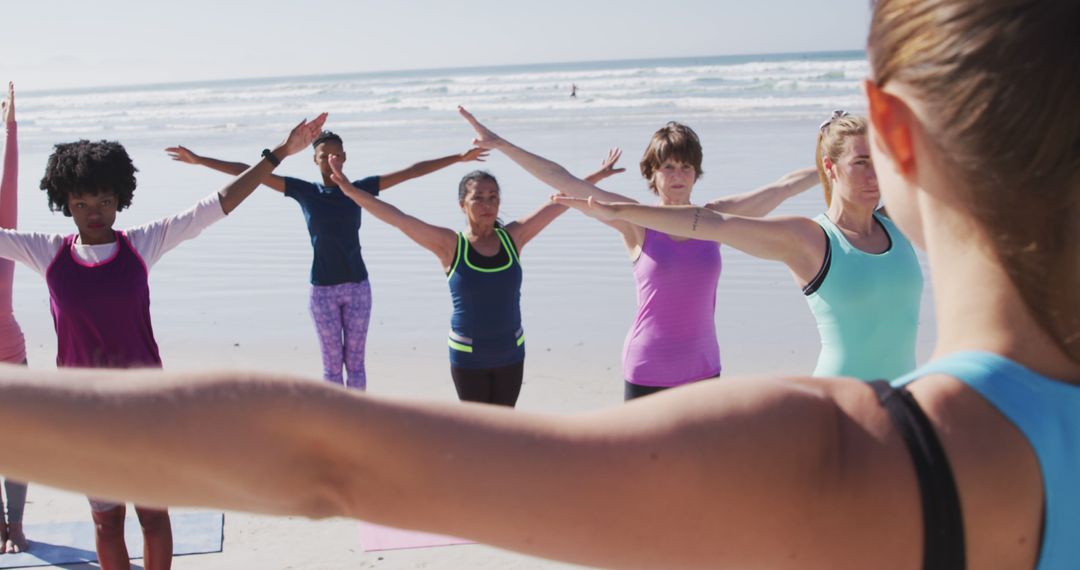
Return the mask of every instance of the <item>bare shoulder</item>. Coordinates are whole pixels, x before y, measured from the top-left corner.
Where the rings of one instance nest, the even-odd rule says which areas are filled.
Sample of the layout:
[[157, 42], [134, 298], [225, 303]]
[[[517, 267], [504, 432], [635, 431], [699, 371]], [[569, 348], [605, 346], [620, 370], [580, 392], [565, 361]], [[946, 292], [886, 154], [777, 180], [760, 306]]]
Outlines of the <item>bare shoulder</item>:
[[946, 453], [959, 491], [964, 521], [969, 568], [1030, 568], [1035, 566], [1040, 546], [1044, 501], [1042, 477], [1038, 459], [1026, 437], [1006, 416], [974, 390], [956, 379], [945, 375], [923, 377], [908, 387], [928, 417]]
[[[920, 541], [918, 492], [906, 452], [868, 386], [852, 379], [785, 379], [745, 377], [707, 381], [624, 405], [637, 427], [623, 426], [633, 432], [652, 422], [650, 433], [662, 438], [664, 462], [670, 473], [695, 474], [662, 486], [666, 492], [652, 499], [647, 491], [641, 499], [662, 515], [672, 505], [697, 503], [698, 508], [681, 512], [690, 526], [716, 541], [706, 549], [716, 567], [849, 568], [880, 567], [882, 560], [900, 562], [899, 567], [917, 568], [919, 558], [912, 546]], [[701, 543], [682, 547], [702, 549]]]

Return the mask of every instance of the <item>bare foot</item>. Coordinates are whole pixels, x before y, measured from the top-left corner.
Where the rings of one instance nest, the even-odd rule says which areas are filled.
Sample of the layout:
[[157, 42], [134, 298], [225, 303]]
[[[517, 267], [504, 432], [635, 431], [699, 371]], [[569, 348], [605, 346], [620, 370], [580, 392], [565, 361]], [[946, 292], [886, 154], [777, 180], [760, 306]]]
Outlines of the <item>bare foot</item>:
[[22, 523], [9, 523], [8, 528], [8, 534], [4, 546], [7, 553], [21, 553], [27, 550], [28, 543], [24, 533]]
[[9, 534], [7, 525], [5, 521], [0, 521], [0, 554], [7, 553], [7, 543]]

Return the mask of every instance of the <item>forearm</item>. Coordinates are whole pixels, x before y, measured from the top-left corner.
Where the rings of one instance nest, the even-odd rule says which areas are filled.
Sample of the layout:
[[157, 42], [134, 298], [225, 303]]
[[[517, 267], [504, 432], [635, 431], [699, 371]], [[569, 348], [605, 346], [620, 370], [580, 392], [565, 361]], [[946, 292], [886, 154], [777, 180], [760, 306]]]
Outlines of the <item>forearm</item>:
[[17, 220], [17, 197], [18, 161], [17, 124], [13, 121], [9, 122], [5, 121], [6, 138], [3, 162], [3, 172], [0, 181], [0, 227], [8, 229], [15, 229]]
[[[0, 416], [18, 425], [25, 436], [0, 459], [5, 474], [111, 498], [132, 500], [150, 505], [209, 506], [278, 514], [325, 515], [331, 508], [327, 481], [318, 484], [322, 462], [319, 442], [310, 440], [310, 431], [296, 428], [319, 414], [308, 411], [320, 394], [302, 382], [279, 381], [236, 373], [168, 375], [155, 371], [88, 371], [32, 374], [6, 366], [0, 401]], [[302, 420], [282, 425], [281, 416]], [[260, 444], [273, 440], [274, 446]]]
[[611, 171], [607, 169], [601, 169], [586, 176], [583, 180], [589, 184], [594, 185], [605, 179], [611, 175]]
[[248, 169], [250, 165], [238, 162], [230, 162], [203, 156], [196, 157], [196, 164], [230, 175], [236, 176], [242, 173]]
[[356, 188], [350, 184], [346, 184], [339, 186], [342, 192], [365, 211], [385, 223], [396, 226], [399, 219], [406, 216], [400, 209], [362, 190]]
[[698, 206], [657, 206], [627, 203], [612, 204], [608, 213], [615, 219], [676, 236], [704, 239], [718, 239], [713, 234], [723, 225], [724, 215]]
[[463, 155], [457, 154], [453, 154], [440, 158], [419, 162], [408, 167], [398, 172], [381, 176], [380, 179], [380, 190], [385, 190], [403, 182], [429, 174], [457, 163], [461, 161]]
[[[24, 433], [0, 455], [0, 469], [6, 475], [106, 497], [154, 505], [213, 507], [283, 515], [357, 517], [405, 526], [447, 529], [461, 523], [458, 514], [470, 501], [462, 495], [477, 496], [483, 480], [499, 474], [492, 457], [513, 457], [527, 427], [537, 424], [523, 416], [519, 422], [481, 406], [404, 404], [376, 401], [307, 380], [235, 372], [167, 374], [156, 371], [94, 371], [34, 373], [6, 366], [0, 389], [0, 416]], [[517, 426], [500, 435], [487, 428]]]
[[543, 183], [566, 195], [581, 198], [586, 198], [590, 196], [607, 201], [622, 201], [626, 199], [619, 195], [607, 192], [596, 187], [588, 181], [579, 179], [557, 163], [518, 147], [506, 141], [502, 141], [497, 149]]
[[764, 217], [785, 201], [805, 191], [818, 183], [818, 176], [815, 168], [806, 168], [786, 174], [773, 183], [750, 192], [718, 200], [709, 204], [709, 208], [718, 211], [749, 217]]
[[[228, 215], [255, 190], [273, 170], [276, 166], [265, 158], [245, 170], [224, 188], [219, 193], [221, 197], [221, 205], [224, 212]], [[288, 157], [283, 143], [273, 150], [273, 154], [280, 161]]]

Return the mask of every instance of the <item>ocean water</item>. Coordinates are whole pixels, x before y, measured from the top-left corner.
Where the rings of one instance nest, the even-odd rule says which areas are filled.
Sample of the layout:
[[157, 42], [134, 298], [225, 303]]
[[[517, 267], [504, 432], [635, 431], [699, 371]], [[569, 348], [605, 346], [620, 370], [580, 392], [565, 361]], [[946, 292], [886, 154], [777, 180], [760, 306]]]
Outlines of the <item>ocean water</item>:
[[[20, 91], [20, 228], [37, 231], [73, 232], [71, 221], [47, 210], [38, 182], [52, 144], [81, 138], [121, 140], [141, 171], [133, 207], [118, 217], [118, 228], [134, 225], [179, 211], [227, 182], [224, 174], [167, 160], [163, 147], [181, 143], [201, 154], [235, 161], [256, 161], [262, 148], [274, 145], [302, 118], [329, 111], [328, 128], [343, 135], [349, 156], [346, 170], [352, 178], [391, 172], [423, 160], [468, 149], [473, 132], [454, 110], [461, 103], [506, 138], [584, 175], [596, 168], [610, 147], [623, 147], [626, 171], [601, 186], [646, 202], [652, 200], [636, 164], [653, 131], [672, 119], [690, 124], [703, 139], [705, 174], [695, 188], [694, 201], [704, 202], [726, 194], [749, 190], [812, 163], [817, 125], [837, 107], [859, 112], [865, 108], [860, 83], [868, 68], [862, 51], [535, 65], [283, 78], [46, 92]], [[151, 272], [154, 326], [168, 369], [222, 366], [269, 368], [317, 376], [321, 372], [317, 344], [307, 311], [310, 248], [299, 206], [269, 189], [260, 189], [232, 216], [166, 256]], [[621, 391], [620, 352], [636, 304], [629, 260], [615, 231], [570, 211], [524, 249], [523, 308], [527, 338], [525, 406], [530, 386], [571, 375], [581, 388], [616, 397]], [[360, 234], [374, 289], [374, 309], [367, 351], [371, 390], [407, 391], [396, 384], [418, 375], [431, 382], [438, 397], [453, 397], [446, 373], [446, 333], [451, 308], [444, 278], [434, 257], [391, 228], [367, 215]], [[813, 319], [785, 267], [725, 249], [716, 316], [726, 373], [810, 373], [819, 342]], [[388, 190], [382, 197], [423, 220], [453, 228], [464, 226], [456, 198], [457, 181], [466, 171], [482, 166], [498, 176], [503, 191], [502, 218], [510, 221], [542, 205], [551, 191], [495, 153], [485, 163], [461, 164]], [[16, 274], [16, 315], [27, 334], [32, 366], [51, 366], [56, 348], [43, 279], [22, 267]], [[776, 213], [813, 216], [825, 208], [817, 187], [783, 205]], [[311, 179], [319, 176], [305, 151], [285, 161], [277, 173]], [[932, 305], [926, 297], [919, 353], [924, 359], [933, 340]]]

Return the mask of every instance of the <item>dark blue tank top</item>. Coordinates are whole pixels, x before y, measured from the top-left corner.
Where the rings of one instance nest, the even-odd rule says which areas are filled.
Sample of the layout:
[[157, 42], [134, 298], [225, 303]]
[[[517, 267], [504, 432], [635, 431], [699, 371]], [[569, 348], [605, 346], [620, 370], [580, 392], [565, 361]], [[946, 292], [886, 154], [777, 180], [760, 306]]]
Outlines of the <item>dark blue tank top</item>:
[[485, 268], [474, 262], [479, 254], [470, 251], [469, 243], [462, 233], [458, 232], [455, 258], [448, 274], [448, 283], [453, 304], [453, 312], [448, 342], [451, 365], [462, 368], [494, 368], [518, 363], [524, 360], [524, 337], [521, 325], [520, 296], [522, 273], [515, 245], [508, 234], [501, 228], [496, 228], [495, 232], [505, 253], [505, 263], [493, 268]]

